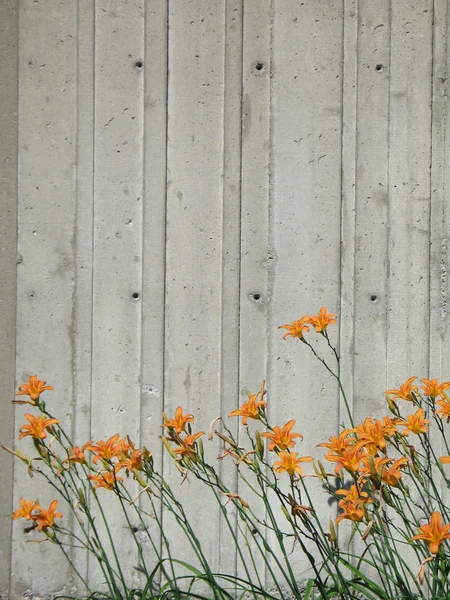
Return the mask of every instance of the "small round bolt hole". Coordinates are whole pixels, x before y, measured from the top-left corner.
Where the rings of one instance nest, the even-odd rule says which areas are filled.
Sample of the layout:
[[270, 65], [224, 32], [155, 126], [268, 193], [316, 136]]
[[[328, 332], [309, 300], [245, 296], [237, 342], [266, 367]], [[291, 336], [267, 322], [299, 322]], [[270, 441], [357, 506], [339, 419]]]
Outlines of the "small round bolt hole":
[[135, 64], [135, 66], [139, 69], [143, 67], [143, 62], [141, 61], [137, 61]]
[[264, 74], [266, 70], [266, 66], [265, 64], [261, 62], [258, 62], [254, 64], [253, 68], [253, 72], [254, 74], [259, 76]]
[[132, 526], [131, 528], [134, 533], [137, 533], [139, 530], [140, 529], [136, 526]]
[[261, 296], [259, 293], [255, 293], [257, 294], [253, 294], [253, 299], [257, 301], [260, 300]]
[[383, 65], [381, 64], [377, 64], [375, 68], [377, 72], [379, 72], [383, 71]]
[[375, 295], [371, 295], [370, 299], [372, 302], [376, 302], [378, 299], [379, 298]]
[[139, 293], [135, 292], [132, 294], [132, 298], [135, 299], [139, 299], [140, 296]]

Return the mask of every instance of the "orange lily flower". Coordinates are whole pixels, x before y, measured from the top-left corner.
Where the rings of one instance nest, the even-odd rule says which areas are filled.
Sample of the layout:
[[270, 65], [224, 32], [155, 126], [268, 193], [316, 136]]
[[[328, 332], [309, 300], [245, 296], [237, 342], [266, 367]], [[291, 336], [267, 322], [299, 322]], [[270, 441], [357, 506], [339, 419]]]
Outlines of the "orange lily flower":
[[290, 475], [292, 476], [296, 473], [301, 476], [303, 475], [300, 465], [303, 462], [312, 462], [313, 458], [309, 456], [301, 457], [297, 458], [297, 452], [291, 452], [281, 451], [278, 455], [279, 460], [275, 462], [273, 466], [275, 467], [277, 473], [282, 473], [286, 471]]
[[181, 406], [178, 406], [175, 412], [175, 417], [172, 419], [166, 419], [165, 423], [160, 426], [163, 427], [170, 427], [174, 428], [176, 433], [179, 434], [185, 430], [186, 424], [190, 422], [194, 422], [194, 416], [191, 414], [183, 414], [183, 410]]
[[402, 476], [400, 469], [406, 466], [409, 462], [405, 456], [394, 461], [389, 467], [382, 470], [382, 482], [393, 487], [397, 487]]
[[33, 511], [40, 511], [41, 508], [37, 501], [32, 500], [28, 501], [21, 497], [20, 500], [20, 508], [16, 509], [15, 510], [11, 517], [13, 519], [23, 518], [28, 521], [32, 519], [33, 515], [32, 514]]
[[397, 399], [402, 399], [408, 401], [414, 401], [414, 393], [418, 393], [418, 387], [412, 383], [418, 378], [414, 376], [407, 379], [404, 383], [400, 385], [399, 389], [392, 389], [385, 392], [387, 395], [392, 396], [391, 400], [394, 401]]
[[363, 423], [357, 426], [351, 431], [357, 433], [359, 440], [365, 442], [364, 446], [370, 453], [374, 454], [379, 450], [384, 451], [386, 448], [386, 439], [398, 431], [393, 421], [386, 416], [382, 421], [369, 418], [366, 418]]
[[326, 308], [322, 307], [319, 311], [319, 314], [316, 316], [311, 316], [309, 321], [314, 327], [316, 332], [319, 333], [326, 330], [328, 325], [336, 323], [336, 314], [334, 313], [327, 314]]
[[74, 446], [71, 450], [72, 454], [68, 457], [68, 460], [72, 462], [83, 463], [86, 461], [85, 456], [83, 450], [78, 447], [79, 446]]
[[13, 400], [13, 403], [18, 404], [27, 404], [36, 405], [40, 395], [43, 391], [50, 390], [54, 390], [53, 386], [45, 386], [46, 382], [42, 381], [38, 379], [37, 375], [29, 376], [29, 380], [28, 384], [23, 384], [19, 386], [18, 391], [19, 392], [14, 395], [19, 396], [26, 395], [30, 397], [30, 401], [22, 400]]
[[412, 537], [409, 541], [421, 539], [425, 540], [429, 546], [430, 553], [434, 555], [439, 551], [440, 544], [446, 539], [450, 539], [450, 524], [442, 525], [442, 517], [439, 512], [435, 511], [431, 515], [429, 524], [422, 525], [419, 529], [420, 533]]
[[129, 453], [135, 450], [134, 444], [133, 444], [130, 439], [128, 435], [126, 438], [122, 438], [117, 442], [116, 449], [116, 455], [120, 457], [128, 457]]
[[449, 464], [450, 462], [450, 456], [446, 455], [448, 456], [443, 456], [438, 459], [444, 464]]
[[435, 406], [436, 405], [440, 407], [440, 409], [435, 411], [435, 414], [440, 414], [440, 418], [443, 420], [445, 419], [448, 424], [450, 421], [450, 403], [449, 401], [445, 399], [446, 400], [439, 400], [435, 402]]
[[139, 471], [142, 470], [142, 465], [143, 451], [136, 449], [130, 455], [126, 461], [118, 462], [116, 467], [126, 467], [128, 471], [137, 470]]
[[329, 442], [325, 442], [317, 445], [319, 447], [326, 447], [330, 448], [333, 453], [339, 454], [344, 451], [355, 443], [355, 437], [349, 437], [352, 431], [351, 429], [344, 429], [337, 437], [333, 436], [329, 437]]
[[116, 466], [116, 469], [112, 471], [103, 471], [98, 475], [93, 475], [89, 474], [88, 479], [95, 483], [94, 490], [96, 490], [101, 487], [109, 490], [113, 490], [117, 481], [123, 481], [123, 478], [117, 476], [116, 474], [118, 470]]
[[50, 427], [55, 424], [60, 423], [56, 418], [47, 419], [43, 416], [36, 417], [29, 413], [27, 413], [23, 416], [30, 422], [24, 425], [18, 430], [20, 434], [18, 438], [19, 440], [27, 436], [32, 436], [33, 438], [42, 439], [46, 438], [46, 428]]
[[195, 445], [196, 440], [206, 432], [199, 432], [197, 433], [188, 435], [183, 439], [181, 444], [179, 448], [174, 449], [174, 452], [182, 456], [186, 456], [192, 458], [196, 456]]
[[346, 447], [339, 455], [334, 455], [329, 452], [326, 456], [327, 461], [338, 463], [335, 468], [335, 472], [338, 476], [343, 467], [350, 473], [357, 473], [359, 472], [362, 459], [367, 455], [367, 451], [363, 449], [364, 442], [357, 442], [355, 445]]
[[117, 443], [121, 434], [117, 433], [111, 437], [107, 441], [99, 440], [95, 445], [91, 442], [86, 443], [83, 447], [83, 450], [89, 450], [95, 454], [93, 460], [96, 465], [100, 459], [110, 460], [117, 455]]
[[265, 437], [271, 440], [268, 447], [269, 451], [273, 451], [276, 446], [281, 450], [286, 450], [287, 448], [291, 448], [295, 446], [294, 438], [298, 438], [303, 439], [303, 436], [299, 433], [290, 433], [295, 423], [295, 420], [289, 420], [281, 429], [278, 425], [273, 428], [273, 432], [265, 432], [261, 434], [261, 437]]
[[435, 398], [443, 394], [446, 389], [450, 388], [450, 382], [444, 382], [439, 384], [437, 378], [430, 379], [432, 380], [426, 379], [422, 379], [421, 381], [424, 385], [420, 387], [422, 387], [424, 395], [430, 397]]
[[343, 489], [337, 490], [335, 493], [344, 497], [339, 501], [338, 505], [344, 512], [336, 517], [336, 523], [339, 523], [342, 519], [347, 519], [352, 521], [359, 522], [363, 520], [365, 516], [364, 506], [367, 504], [372, 502], [367, 493], [363, 491], [355, 485], [352, 485], [349, 490]]
[[423, 433], [427, 433], [427, 426], [430, 422], [430, 420], [423, 418], [425, 417], [425, 413], [424, 409], [420, 408], [414, 414], [406, 416], [406, 421], [398, 423], [406, 428], [403, 432], [403, 435], [408, 436], [409, 432], [416, 434]]
[[233, 411], [227, 415], [230, 417], [235, 416], [239, 416], [243, 417], [242, 421], [243, 425], [247, 425], [248, 418], [259, 420], [260, 418], [260, 409], [264, 410], [267, 405], [267, 402], [263, 400], [258, 401], [258, 397], [263, 398], [264, 392], [259, 392], [252, 395], [248, 391], [248, 401], [242, 404], [240, 408]]
[[299, 339], [303, 339], [303, 331], [308, 331], [310, 330], [307, 325], [310, 321], [310, 317], [307, 315], [300, 319], [295, 321], [291, 324], [286, 324], [278, 327], [278, 329], [282, 328], [287, 329], [287, 333], [283, 334], [283, 340], [290, 336], [295, 337]]
[[35, 515], [32, 515], [32, 519], [38, 524], [37, 530], [40, 531], [49, 527], [53, 527], [55, 523], [55, 517], [62, 518], [63, 514], [59, 512], [55, 512], [58, 505], [58, 500], [53, 500], [50, 505], [48, 509], [44, 510]]

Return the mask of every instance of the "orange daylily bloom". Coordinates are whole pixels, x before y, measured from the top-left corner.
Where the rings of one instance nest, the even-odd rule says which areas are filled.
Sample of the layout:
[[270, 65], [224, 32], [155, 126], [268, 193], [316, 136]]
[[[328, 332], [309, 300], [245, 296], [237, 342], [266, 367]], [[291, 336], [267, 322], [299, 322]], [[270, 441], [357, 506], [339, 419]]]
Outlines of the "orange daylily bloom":
[[116, 468], [112, 471], [102, 471], [99, 475], [95, 475], [89, 474], [88, 479], [95, 483], [94, 490], [96, 490], [101, 487], [109, 490], [113, 490], [117, 481], [123, 481], [123, 478], [117, 476], [116, 474], [119, 469]]
[[263, 397], [265, 392], [263, 389], [257, 393], [252, 395], [248, 391], [248, 401], [242, 404], [240, 408], [233, 411], [227, 415], [230, 417], [235, 416], [239, 416], [243, 417], [242, 421], [243, 425], [247, 425], [248, 417], [256, 420], [260, 420], [260, 409], [264, 410], [267, 405], [267, 402], [263, 400], [258, 400], [259, 397]]
[[448, 456], [443, 456], [438, 459], [444, 464], [449, 464], [450, 462], [450, 456], [446, 455]]
[[329, 452], [326, 456], [327, 461], [338, 463], [335, 468], [335, 472], [338, 476], [343, 467], [352, 474], [359, 472], [362, 459], [367, 456], [367, 452], [363, 447], [365, 442], [358, 442], [351, 446], [346, 447], [339, 455], [334, 455]]
[[100, 459], [109, 460], [109, 462], [112, 458], [117, 456], [117, 443], [121, 434], [117, 433], [109, 438], [106, 442], [100, 439], [95, 445], [92, 441], [85, 444], [84, 443], [83, 450], [89, 450], [95, 454], [93, 460], [96, 465]]
[[413, 414], [407, 416], [405, 421], [399, 423], [399, 425], [404, 426], [405, 430], [403, 431], [403, 435], [408, 436], [409, 432], [416, 434], [423, 433], [427, 433], [427, 426], [430, 422], [430, 420], [423, 418], [425, 417], [425, 413], [424, 409], [420, 408]]
[[364, 441], [364, 446], [370, 453], [374, 454], [379, 450], [384, 451], [386, 448], [386, 440], [397, 432], [396, 424], [388, 417], [384, 417], [384, 420], [375, 420], [370, 418], [366, 418], [363, 423], [355, 427], [350, 431], [357, 433], [359, 441]]
[[426, 541], [429, 546], [430, 553], [434, 555], [438, 553], [440, 544], [446, 539], [450, 539], [450, 524], [442, 525], [442, 517], [439, 512], [435, 511], [431, 515], [429, 524], [425, 524], [418, 528], [421, 533], [420, 533], [410, 538], [409, 541], [422, 539]]
[[129, 437], [128, 435], [126, 438], [122, 438], [117, 442], [116, 449], [116, 455], [122, 458], [124, 457], [128, 457], [129, 453], [135, 450], [135, 448], [133, 443]]
[[367, 504], [372, 502], [367, 493], [361, 490], [360, 488], [353, 484], [349, 489], [341, 489], [336, 491], [336, 494], [344, 497], [339, 501], [338, 506], [344, 511], [336, 519], [336, 523], [339, 523], [342, 519], [347, 519], [352, 521], [359, 522], [363, 520], [365, 516], [364, 506]]
[[278, 425], [273, 428], [273, 432], [265, 432], [261, 434], [261, 437], [265, 437], [271, 440], [268, 446], [268, 451], [273, 451], [276, 446], [281, 450], [286, 450], [287, 448], [291, 448], [295, 446], [294, 438], [298, 438], [303, 439], [303, 436], [299, 433], [290, 433], [295, 423], [295, 420], [289, 420], [281, 429]]
[[450, 382], [443, 382], [439, 385], [437, 378], [430, 379], [421, 379], [421, 382], [425, 385], [421, 386], [423, 391], [424, 395], [433, 398], [435, 398], [443, 394], [446, 389], [450, 388]]
[[28, 384], [23, 384], [19, 386], [18, 391], [19, 392], [14, 395], [19, 396], [26, 395], [30, 397], [30, 401], [20, 400], [14, 400], [13, 403], [18, 404], [27, 404], [36, 405], [40, 395], [43, 391], [50, 390], [54, 390], [53, 386], [45, 386], [46, 382], [39, 380], [37, 375], [29, 376], [29, 380]]
[[19, 430], [20, 434], [18, 438], [19, 440], [27, 436], [32, 436], [33, 438], [42, 439], [46, 438], [46, 428], [50, 427], [55, 424], [60, 423], [56, 418], [47, 419], [43, 416], [36, 417], [29, 413], [27, 413], [23, 416], [29, 421], [29, 424], [22, 425], [22, 426]]
[[290, 324], [286, 324], [278, 327], [278, 329], [282, 328], [287, 329], [287, 333], [283, 334], [283, 340], [290, 336], [295, 337], [299, 339], [303, 339], [303, 331], [308, 331], [310, 330], [307, 325], [310, 321], [310, 317], [307, 315], [296, 321]]
[[13, 519], [23, 518], [28, 521], [32, 519], [32, 511], [41, 511], [41, 508], [37, 501], [32, 500], [28, 501], [23, 498], [20, 498], [20, 508], [16, 509], [15, 510], [11, 517]]
[[182, 441], [181, 439], [181, 444], [178, 448], [174, 449], [174, 452], [182, 456], [186, 456], [190, 458], [194, 457], [196, 454], [195, 447], [195, 443], [198, 438], [202, 436], [206, 432], [198, 432], [198, 433], [187, 435]]
[[71, 450], [72, 455], [69, 455], [68, 460], [72, 462], [83, 463], [86, 461], [85, 456], [83, 450], [78, 447], [79, 446], [74, 446]]
[[303, 475], [300, 465], [303, 462], [312, 462], [313, 458], [309, 456], [301, 457], [297, 458], [298, 453], [294, 452], [289, 452], [283, 451], [278, 454], [279, 460], [273, 463], [277, 473], [282, 473], [286, 471], [290, 475], [292, 476], [296, 473], [301, 476]]
[[418, 393], [418, 387], [412, 383], [417, 379], [415, 375], [406, 380], [404, 383], [400, 385], [399, 389], [392, 389], [385, 392], [388, 396], [392, 396], [391, 400], [394, 401], [397, 399], [402, 399], [408, 401], [414, 401], [414, 393]]
[[116, 467], [126, 467], [127, 471], [138, 470], [138, 471], [142, 470], [142, 463], [143, 453], [141, 450], [135, 449], [126, 460], [117, 463]]
[[329, 442], [324, 442], [316, 446], [321, 447], [326, 447], [330, 448], [333, 453], [339, 454], [355, 443], [355, 438], [350, 436], [352, 429], [344, 429], [337, 437], [333, 436], [329, 437]]
[[310, 322], [314, 327], [316, 332], [319, 333], [326, 330], [328, 325], [336, 323], [336, 313], [331, 313], [327, 314], [326, 307], [321, 307], [317, 316], [310, 316]]
[[436, 405], [440, 407], [440, 409], [435, 411], [435, 415], [440, 414], [440, 418], [443, 420], [445, 419], [448, 424], [450, 421], [450, 403], [447, 399], [439, 400], [435, 402], [435, 406]]
[[185, 430], [186, 424], [190, 422], [194, 422], [194, 416], [191, 414], [187, 414], [187, 413], [183, 415], [183, 410], [181, 406], [178, 406], [175, 412], [175, 417], [172, 419], [166, 419], [165, 423], [160, 426], [163, 427], [169, 427], [174, 428], [176, 433], [179, 434]]
[[381, 478], [382, 482], [393, 487], [397, 487], [402, 476], [400, 469], [406, 466], [409, 462], [405, 456], [396, 460], [388, 467], [382, 470], [382, 476]]
[[36, 528], [40, 531], [49, 527], [53, 527], [55, 524], [55, 517], [62, 518], [63, 514], [59, 512], [55, 512], [58, 505], [58, 500], [53, 500], [50, 505], [48, 509], [42, 510], [37, 515], [32, 515], [32, 519], [37, 523], [38, 527]]

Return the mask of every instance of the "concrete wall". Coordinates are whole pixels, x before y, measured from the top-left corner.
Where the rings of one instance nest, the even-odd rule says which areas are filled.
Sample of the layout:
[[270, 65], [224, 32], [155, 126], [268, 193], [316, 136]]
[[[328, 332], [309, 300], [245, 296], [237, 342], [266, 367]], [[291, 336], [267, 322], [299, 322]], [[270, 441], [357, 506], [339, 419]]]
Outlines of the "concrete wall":
[[[448, 278], [449, 246], [447, 98], [448, 0], [142, 0], [3, 0], [0, 4], [0, 207], [0, 369], [2, 388], [1, 442], [10, 445], [23, 421], [23, 406], [13, 412], [11, 402], [15, 388], [35, 373], [53, 385], [52, 408], [80, 443], [119, 432], [149, 446], [170, 481], [177, 482], [159, 449], [161, 412], [172, 413], [179, 404], [196, 416], [204, 429], [216, 415], [229, 413], [267, 377], [272, 420], [278, 423], [294, 417], [305, 434], [302, 451], [318, 456], [315, 444], [334, 433], [345, 416], [337, 387], [299, 343], [283, 342], [277, 327], [325, 306], [340, 315], [333, 334], [341, 349], [343, 375], [356, 420], [384, 413], [383, 391], [412, 375], [449, 379]], [[1, 485], [0, 594], [13, 599], [76, 591], [76, 582], [55, 546], [28, 544], [20, 522], [11, 523], [9, 515], [21, 496], [51, 500], [51, 490], [0, 453]], [[232, 552], [216, 522], [217, 506], [207, 504], [193, 518], [202, 527], [205, 512], [211, 525], [205, 536], [217, 569], [233, 563]], [[78, 566], [95, 583], [101, 579], [81, 552], [74, 555]], [[195, 507], [198, 489], [184, 485], [182, 498]], [[136, 559], [124, 536], [123, 551], [131, 574]], [[117, 515], [114, 535], [123, 536], [123, 524]]]

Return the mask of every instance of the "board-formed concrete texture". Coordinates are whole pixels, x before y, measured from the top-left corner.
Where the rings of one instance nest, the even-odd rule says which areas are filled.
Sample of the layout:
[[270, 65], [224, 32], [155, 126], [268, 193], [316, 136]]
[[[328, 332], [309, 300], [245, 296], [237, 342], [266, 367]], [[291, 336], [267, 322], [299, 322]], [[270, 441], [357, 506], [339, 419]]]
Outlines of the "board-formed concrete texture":
[[[203, 431], [218, 414], [227, 415], [266, 379], [271, 419], [281, 424], [293, 417], [304, 436], [302, 452], [320, 457], [316, 444], [336, 432], [346, 413], [336, 384], [299, 342], [283, 341], [278, 326], [325, 306], [340, 316], [331, 334], [341, 349], [343, 378], [355, 419], [384, 414], [384, 391], [412, 375], [450, 379], [450, 331], [448, 325], [449, 202], [447, 188], [449, 171], [448, 98], [449, 0], [63, 0], [1, 0], [0, 5], [0, 369], [2, 384], [1, 443], [11, 446], [27, 409], [10, 405], [15, 389], [35, 373], [56, 388], [46, 399], [78, 443], [125, 433], [152, 450], [156, 463], [183, 499], [215, 570], [234, 570], [235, 558], [216, 505], [192, 482], [179, 487], [179, 475], [160, 450], [161, 412], [171, 413], [180, 405], [194, 415]], [[0, 598], [14, 600], [83, 592], [56, 545], [29, 543], [21, 522], [8, 518], [22, 496], [51, 501], [51, 489], [4, 453], [0, 455]], [[130, 583], [140, 584], [136, 553], [120, 513], [112, 506], [113, 535], [119, 542]], [[101, 573], [82, 551], [73, 549], [73, 561], [94, 587], [102, 583]], [[181, 558], [190, 558], [169, 518], [164, 533]], [[318, 486], [314, 491], [319, 510], [334, 516]], [[296, 566], [300, 580], [307, 565], [299, 553]], [[223, 474], [234, 487], [236, 474], [222, 465]], [[204, 445], [213, 461], [220, 445]], [[242, 434], [237, 418], [229, 425]]]

